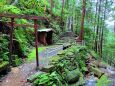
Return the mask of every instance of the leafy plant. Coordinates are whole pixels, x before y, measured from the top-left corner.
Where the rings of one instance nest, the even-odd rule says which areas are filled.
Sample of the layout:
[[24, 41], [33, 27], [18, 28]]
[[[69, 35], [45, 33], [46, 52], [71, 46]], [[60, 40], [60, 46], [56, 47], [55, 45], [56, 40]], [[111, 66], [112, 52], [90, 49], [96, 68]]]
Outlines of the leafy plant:
[[9, 54], [8, 43], [9, 45], [8, 37], [4, 34], [0, 34], [0, 59], [3, 59], [4, 61], [8, 61], [9, 57], [8, 59]]
[[97, 81], [96, 86], [108, 86], [111, 81], [110, 79], [109, 81], [106, 75], [102, 75], [104, 76], [100, 76], [102, 77]]
[[50, 73], [52, 74], [46, 73], [42, 74], [37, 77], [39, 78], [35, 80], [34, 83], [35, 86], [55, 86], [59, 85], [57, 86], [62, 86], [61, 77], [55, 72]]
[[21, 11], [18, 7], [10, 5], [1, 5], [0, 8], [3, 8], [1, 9], [0, 10], [0, 12], [11, 13], [20, 14], [21, 12]]
[[16, 55], [14, 55], [14, 59], [15, 57], [14, 62], [16, 67], [17, 66], [21, 65], [22, 61], [21, 58], [20, 58]]
[[[28, 61], [32, 61], [35, 60], [36, 54], [36, 49], [34, 48], [28, 53], [27, 58], [28, 56]], [[39, 53], [43, 51], [45, 48], [43, 47], [39, 47], [38, 50]]]

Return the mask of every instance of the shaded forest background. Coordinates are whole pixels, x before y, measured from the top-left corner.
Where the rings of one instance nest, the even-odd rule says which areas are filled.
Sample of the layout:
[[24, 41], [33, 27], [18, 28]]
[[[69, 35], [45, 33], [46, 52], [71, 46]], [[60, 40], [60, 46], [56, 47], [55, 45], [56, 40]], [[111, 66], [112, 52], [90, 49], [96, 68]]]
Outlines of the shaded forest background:
[[[84, 40], [87, 47], [88, 45], [88, 48], [94, 50], [98, 55], [98, 57], [100, 57], [105, 60], [110, 59], [114, 59], [115, 61], [115, 27], [112, 27], [112, 29], [107, 27], [107, 23], [106, 22], [110, 17], [112, 22], [113, 21], [115, 20], [115, 15], [114, 10], [115, 12], [115, 8], [114, 4], [115, 4], [114, 0], [25, 0], [0, 0], [0, 12], [16, 14], [35, 15], [39, 16], [43, 16], [47, 17], [47, 21], [42, 22], [38, 21], [39, 25], [40, 23], [41, 28], [45, 28], [46, 27], [55, 29], [54, 40], [52, 41], [57, 42], [61, 34], [69, 30], [69, 27], [76, 35], [77, 36], [78, 36], [80, 32], [81, 27], [82, 27], [81, 23], [82, 15], [82, 11], [83, 5], [84, 3], [85, 11], [84, 30]], [[29, 49], [33, 47], [34, 47], [34, 39], [33, 32], [34, 32], [32, 28], [17, 27], [14, 31], [14, 37], [19, 43], [20, 49], [18, 50], [22, 50], [19, 52], [24, 52], [20, 55], [16, 53], [18, 52], [13, 53], [15, 54], [14, 56], [18, 58], [19, 57], [24, 57], [28, 56]], [[0, 23], [4, 26], [0, 27], [0, 32], [1, 30], [2, 34], [0, 34], [0, 58], [5, 59], [3, 60], [8, 60], [9, 51], [8, 48], [9, 41], [9, 37], [7, 36], [8, 32], [7, 32], [9, 28], [3, 24], [3, 22], [10, 21], [10, 19], [2, 18], [0, 18]], [[25, 24], [23, 23], [29, 24], [33, 24], [33, 22], [29, 20], [21, 19], [22, 20], [16, 19], [16, 23], [21, 24]], [[71, 21], [71, 29], [69, 26], [69, 25]]]

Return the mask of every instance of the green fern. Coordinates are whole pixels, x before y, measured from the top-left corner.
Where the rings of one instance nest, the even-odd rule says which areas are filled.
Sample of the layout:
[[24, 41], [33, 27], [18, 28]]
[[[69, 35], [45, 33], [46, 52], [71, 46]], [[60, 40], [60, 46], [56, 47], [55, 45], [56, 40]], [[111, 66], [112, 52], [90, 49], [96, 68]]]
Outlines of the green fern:
[[1, 7], [0, 12], [8, 13], [21, 14], [21, 10], [15, 6], [9, 5], [2, 5], [1, 4], [0, 9]]

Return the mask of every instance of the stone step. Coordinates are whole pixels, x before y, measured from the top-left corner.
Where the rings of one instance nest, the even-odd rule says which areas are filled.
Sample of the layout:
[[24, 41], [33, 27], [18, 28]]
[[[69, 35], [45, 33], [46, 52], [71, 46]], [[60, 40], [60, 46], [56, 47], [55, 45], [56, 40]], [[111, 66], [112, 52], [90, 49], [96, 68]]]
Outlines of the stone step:
[[65, 37], [75, 37], [75, 34], [73, 32], [69, 31], [68, 31], [64, 33], [60, 36], [60, 38]]

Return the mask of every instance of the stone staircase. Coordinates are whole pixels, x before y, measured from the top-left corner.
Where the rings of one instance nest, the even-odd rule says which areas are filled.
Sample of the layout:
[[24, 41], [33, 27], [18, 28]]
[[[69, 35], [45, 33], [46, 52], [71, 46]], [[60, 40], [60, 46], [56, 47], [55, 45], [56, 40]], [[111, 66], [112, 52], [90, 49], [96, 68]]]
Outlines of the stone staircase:
[[63, 37], [75, 37], [75, 34], [71, 31], [67, 31], [63, 33], [60, 37], [60, 38]]
[[64, 33], [60, 35], [60, 41], [63, 43], [71, 43], [75, 42], [76, 35], [71, 31], [68, 31], [64, 32]]

